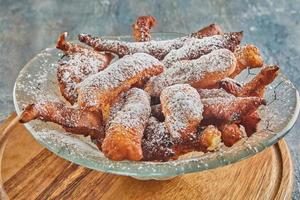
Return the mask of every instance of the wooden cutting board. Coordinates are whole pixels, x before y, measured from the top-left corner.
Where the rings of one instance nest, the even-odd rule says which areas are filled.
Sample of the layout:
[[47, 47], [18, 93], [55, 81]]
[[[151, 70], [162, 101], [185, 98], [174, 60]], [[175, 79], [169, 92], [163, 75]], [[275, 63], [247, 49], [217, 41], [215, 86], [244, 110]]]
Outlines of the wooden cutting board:
[[[142, 181], [127, 177], [104, 173], [99, 172], [73, 164], [57, 156], [41, 146], [33, 139], [23, 125], [19, 124], [12, 131], [7, 143], [3, 158], [2, 173], [5, 189], [8, 195], [12, 199], [125, 199], [211, 199], [290, 199], [292, 190], [293, 178], [293, 171], [290, 154], [287, 146], [284, 140], [279, 141], [279, 143], [250, 158], [234, 164], [219, 168], [191, 174], [183, 175], [170, 180], [162, 181], [148, 180], [150, 181]], [[13, 114], [0, 128], [0, 135], [5, 126], [14, 118]]]

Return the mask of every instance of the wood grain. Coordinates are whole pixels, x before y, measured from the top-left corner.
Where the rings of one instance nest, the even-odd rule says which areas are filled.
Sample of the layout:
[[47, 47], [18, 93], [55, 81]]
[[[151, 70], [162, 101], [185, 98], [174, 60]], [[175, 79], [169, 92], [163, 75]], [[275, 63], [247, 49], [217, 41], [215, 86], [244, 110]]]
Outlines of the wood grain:
[[[180, 176], [170, 180], [162, 181], [148, 180], [150, 181], [142, 181], [127, 177], [103, 173], [88, 169], [69, 162], [44, 149], [33, 140], [25, 129], [23, 125], [19, 125], [12, 131], [16, 131], [11, 136], [19, 136], [10, 138], [4, 155], [3, 169], [9, 166], [15, 169], [5, 170], [3, 174], [6, 181], [4, 185], [10, 199], [252, 199], [290, 199], [292, 190], [292, 183], [293, 179], [292, 166], [288, 148], [283, 139], [277, 144], [250, 158], [234, 164], [212, 170]], [[23, 154], [23, 152], [30, 152], [31, 147], [34, 147], [34, 153]], [[10, 163], [22, 163], [22, 166], [14, 164]], [[22, 139], [28, 137], [26, 141]]]

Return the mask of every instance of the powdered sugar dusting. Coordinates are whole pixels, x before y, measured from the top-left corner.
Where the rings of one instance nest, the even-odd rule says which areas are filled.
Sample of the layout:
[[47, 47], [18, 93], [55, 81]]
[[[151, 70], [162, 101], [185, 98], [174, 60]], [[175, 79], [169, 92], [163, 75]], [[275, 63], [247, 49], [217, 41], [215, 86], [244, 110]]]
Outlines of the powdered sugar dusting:
[[[276, 141], [284, 135], [294, 122], [294, 119], [299, 110], [297, 105], [299, 100], [296, 90], [293, 85], [285, 76], [280, 73], [277, 78], [271, 85], [266, 88], [265, 96], [267, 101], [267, 105], [260, 108], [260, 114], [262, 121], [259, 125], [258, 132], [230, 148], [223, 146], [219, 151], [205, 154], [201, 153], [185, 155], [180, 157], [177, 161], [159, 162], [133, 162], [127, 161], [117, 162], [107, 159], [88, 138], [80, 136], [67, 134], [64, 130], [57, 125], [52, 123], [46, 123], [39, 121], [33, 121], [24, 125], [29, 129], [31, 134], [42, 144], [60, 156], [66, 159], [81, 165], [101, 171], [106, 171], [135, 177], [141, 179], [166, 179], [183, 173], [200, 171], [213, 168], [235, 162], [243, 158], [257, 153]], [[19, 114], [24, 106], [45, 99], [53, 101], [59, 100], [64, 101], [57, 86], [56, 74], [57, 60], [63, 55], [54, 49], [50, 48], [38, 55], [27, 65], [22, 70], [16, 82], [14, 96], [17, 113]], [[240, 81], [251, 79], [253, 76], [245, 71], [236, 78]], [[256, 70], [251, 70], [251, 73], [256, 73]]]
[[231, 94], [225, 91], [225, 90], [221, 88], [219, 89], [199, 89], [197, 90], [202, 100], [203, 99], [212, 98], [221, 97], [230, 98], [234, 98], [234, 95]]
[[118, 112], [114, 111], [113, 119], [109, 122], [108, 131], [109, 133], [109, 129], [117, 125], [121, 125], [126, 128], [128, 129], [135, 130], [140, 130], [135, 132], [140, 133], [138, 132], [143, 133], [143, 131], [146, 125], [151, 112], [150, 102], [150, 98], [148, 94], [142, 90], [137, 88], [132, 88], [123, 95], [124, 101]]
[[82, 82], [78, 84], [79, 91], [82, 103], [83, 101], [86, 106], [97, 106], [98, 97], [93, 95], [94, 94], [100, 95], [104, 98], [108, 98], [108, 94], [120, 88], [127, 88], [131, 85], [138, 81], [142, 78], [146, 78], [161, 73], [163, 69], [162, 63], [152, 56], [144, 53], [137, 53], [135, 54], [126, 56], [116, 61], [110, 65], [104, 70], [100, 72], [89, 77]]
[[143, 159], [146, 160], [168, 160], [171, 156], [175, 155], [175, 153], [172, 149], [173, 143], [171, 137], [166, 128], [164, 123], [160, 122], [159, 123], [155, 117], [150, 117], [148, 121], [148, 124], [145, 130], [143, 140], [142, 138]]
[[202, 119], [203, 105], [200, 99], [200, 97], [196, 89], [187, 84], [176, 84], [168, 87], [163, 90], [160, 98], [162, 106], [162, 110], [165, 116], [165, 122], [168, 129], [173, 138], [179, 138], [183, 135], [190, 134], [186, 132], [191, 132], [195, 131]]
[[203, 81], [204, 77], [211, 73], [217, 73], [221, 74], [224, 73], [222, 79], [228, 75], [227, 71], [229, 71], [234, 68], [236, 63], [236, 59], [231, 51], [224, 49], [220, 49], [214, 51], [195, 60], [183, 61], [176, 62], [171, 68], [167, 69], [161, 74], [155, 77], [151, 78], [146, 87], [146, 89], [150, 94], [152, 96], [159, 96], [162, 90], [166, 87], [175, 84], [184, 84], [182, 83], [194, 84], [200, 81]]
[[215, 50], [225, 48], [233, 51], [235, 47], [240, 41], [237, 36], [235, 32], [231, 34], [220, 35], [216, 35], [209, 37], [205, 37], [201, 39], [196, 38], [192, 38], [188, 41], [180, 48], [179, 49], [170, 51], [163, 60], [164, 66], [167, 68], [171, 68], [175, 62], [182, 60], [187, 60], [196, 59]]
[[90, 49], [81, 48], [79, 52], [72, 53], [67, 55], [59, 61], [59, 65], [57, 71], [57, 75], [59, 83], [62, 84], [63, 94], [71, 103], [75, 102], [77, 98], [76, 85], [87, 78], [89, 76], [98, 72], [102, 70], [106, 67], [108, 63], [108, 59], [103, 55]]
[[110, 65], [104, 70], [96, 74], [89, 77], [77, 86], [81, 89], [92, 87], [96, 87], [100, 90], [109, 90], [119, 86], [127, 80], [134, 76], [135, 76], [145, 70], [153, 68], [159, 68], [163, 64], [153, 57], [147, 54], [143, 53], [138, 53], [126, 56], [118, 60]]
[[112, 52], [120, 56], [123, 56], [136, 53], [146, 53], [151, 55], [155, 57], [160, 60], [162, 60], [171, 50], [176, 49], [177, 49], [183, 46], [184, 43], [192, 37], [188, 36], [169, 40], [157, 41], [154, 40], [145, 42], [127, 42], [116, 40], [105, 40], [97, 37], [93, 38], [91, 36], [84, 34], [80, 34], [79, 36], [79, 40], [91, 46], [97, 50], [102, 51], [107, 51]]

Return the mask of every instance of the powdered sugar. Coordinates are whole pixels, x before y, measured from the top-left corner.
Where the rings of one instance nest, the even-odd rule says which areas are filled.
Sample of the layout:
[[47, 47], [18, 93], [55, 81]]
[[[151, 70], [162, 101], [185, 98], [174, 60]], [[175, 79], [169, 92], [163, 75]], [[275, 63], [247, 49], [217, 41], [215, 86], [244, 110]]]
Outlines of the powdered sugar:
[[169, 54], [167, 54], [163, 60], [164, 66], [167, 68], [171, 68], [175, 62], [182, 60], [187, 60], [196, 59], [217, 49], [220, 49], [225, 48], [233, 51], [236, 45], [240, 43], [240, 37], [239, 33], [233, 33], [229, 34], [221, 35], [216, 35], [209, 37], [205, 37], [201, 39], [196, 38], [192, 38], [188, 41], [180, 48], [176, 50], [172, 50]]
[[[231, 73], [234, 68], [236, 64], [236, 59], [233, 54], [233, 53], [226, 49], [220, 49], [214, 51], [195, 60], [184, 61], [180, 61], [175, 63], [172, 68], [167, 69], [161, 74], [155, 77], [151, 78], [146, 87], [146, 91], [147, 90], [151, 96], [159, 96], [162, 90], [166, 87], [175, 84], [183, 83], [187, 83], [192, 85], [199, 82], [203, 82], [205, 77], [207, 77], [210, 73], [219, 74], [220, 79], [227, 77]], [[217, 81], [210, 78], [206, 82], [213, 81]]]
[[76, 85], [91, 75], [96, 73], [104, 69], [108, 65], [109, 59], [105, 57], [105, 55], [99, 53], [89, 49], [80, 48], [80, 51], [69, 54], [59, 61], [59, 66], [57, 70], [57, 77], [59, 82], [62, 86], [61, 87], [62, 92], [66, 99], [73, 103], [75, 102], [77, 98]]
[[176, 49], [177, 49], [183, 46], [184, 42], [185, 42], [191, 38], [188, 36], [183, 37], [169, 40], [158, 41], [138, 42], [127, 42], [115, 40], [106, 40], [99, 38], [94, 38], [89, 35], [84, 34], [80, 34], [79, 36], [79, 40], [91, 46], [97, 50], [102, 51], [108, 51], [116, 54], [120, 56], [123, 56], [136, 53], [146, 53], [151, 55], [155, 57], [160, 60], [162, 60], [171, 50]]
[[100, 72], [89, 77], [79, 84], [78, 85], [81, 101], [87, 106], [97, 106], [98, 96], [92, 94], [96, 93], [104, 98], [108, 98], [108, 93], [112, 93], [112, 91], [118, 90], [123, 91], [119, 88], [127, 88], [138, 81], [142, 78], [146, 78], [161, 73], [163, 69], [162, 63], [152, 56], [144, 53], [138, 53], [126, 56], [116, 61], [110, 65], [104, 70]]
[[112, 111], [116, 113], [114, 114], [113, 115], [113, 119], [109, 122], [108, 129], [108, 130], [112, 127], [117, 125], [121, 125], [126, 128], [128, 129], [135, 130], [141, 130], [138, 132], [143, 132], [144, 129], [146, 125], [151, 112], [150, 103], [150, 98], [148, 94], [142, 90], [137, 88], [132, 88], [124, 94], [122, 98], [125, 98], [124, 102], [120, 107], [119, 105], [120, 110], [118, 111]]
[[174, 155], [175, 155], [175, 153], [172, 149], [173, 144], [172, 139], [165, 126], [164, 123], [158, 122], [155, 117], [150, 117], [148, 121], [148, 124], [144, 132], [144, 136], [142, 140], [143, 158], [145, 160], [167, 160]]
[[177, 85], [170, 86], [166, 88], [162, 91], [161, 97], [162, 110], [165, 116], [165, 122], [168, 129], [173, 138], [179, 138], [183, 135], [189, 134], [196, 130], [197, 126], [198, 126], [202, 119], [203, 105], [200, 99], [200, 95], [198, 94], [197, 90], [193, 88], [187, 84], [175, 84]]
[[202, 100], [207, 99], [214, 99], [223, 98], [231, 100], [237, 97], [235, 97], [235, 96], [229, 93], [228, 93], [223, 89], [199, 89], [197, 90]]

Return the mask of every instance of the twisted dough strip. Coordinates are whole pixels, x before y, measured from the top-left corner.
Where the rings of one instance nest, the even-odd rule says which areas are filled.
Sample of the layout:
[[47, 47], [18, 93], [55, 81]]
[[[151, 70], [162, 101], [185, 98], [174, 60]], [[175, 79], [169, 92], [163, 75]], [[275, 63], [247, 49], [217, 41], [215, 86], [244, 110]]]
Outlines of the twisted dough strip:
[[150, 31], [152, 27], [156, 25], [156, 19], [152, 16], [141, 16], [137, 18], [136, 22], [132, 25], [133, 33], [134, 38], [136, 42], [141, 42], [150, 41], [151, 39]]
[[204, 106], [204, 110], [203, 114], [204, 118], [203, 123], [206, 124], [216, 124], [225, 122], [229, 123], [238, 122], [240, 121], [242, 117], [252, 113], [257, 110], [257, 108], [261, 105], [265, 105], [265, 100], [261, 98], [257, 97], [235, 97], [237, 98], [229, 99], [222, 98], [214, 99], [205, 99], [201, 98], [202, 101]]
[[92, 112], [72, 107], [69, 107], [64, 104], [60, 102], [52, 102], [44, 101], [46, 102], [41, 102], [34, 104], [28, 105], [23, 112], [20, 117], [20, 122], [25, 123], [35, 119], [37, 119], [48, 122], [53, 122], [60, 125], [67, 131], [76, 134], [87, 136], [91, 136], [92, 140], [98, 140], [100, 143], [104, 137], [104, 130], [101, 113], [97, 112]]
[[193, 137], [192, 137], [187, 140], [180, 140], [172, 138], [167, 129], [164, 123], [160, 122], [154, 117], [150, 117], [148, 124], [145, 130], [143, 139], [142, 140], [143, 160], [148, 161], [167, 161], [171, 159], [177, 159], [179, 156], [189, 152], [196, 151], [201, 151], [205, 152], [212, 151], [216, 150], [219, 146], [221, 141], [221, 132], [215, 127], [211, 125], [206, 127], [199, 131], [195, 133]]
[[179, 48], [183, 46], [185, 42], [193, 37], [202, 38], [204, 37], [223, 33], [218, 25], [212, 24], [202, 29], [197, 32], [190, 35], [174, 39], [168, 40], [157, 41], [137, 42], [127, 42], [116, 40], [107, 40], [95, 37], [85, 34], [78, 34], [78, 40], [92, 47], [98, 51], [106, 51], [114, 53], [122, 57], [126, 55], [132, 54], [140, 52], [146, 53], [151, 55], [155, 57], [161, 61], [171, 50]]
[[110, 65], [109, 67], [102, 71], [89, 77], [82, 82], [78, 86], [78, 92], [79, 96], [78, 101], [79, 105], [83, 108], [86, 108], [90, 110], [96, 110], [101, 109], [103, 116], [105, 122], [109, 115], [109, 108], [113, 100], [121, 93], [128, 90], [131, 86], [143, 78], [151, 77], [152, 76], [157, 75], [163, 71], [162, 63], [153, 57], [147, 54], [143, 53], [138, 53], [126, 56], [118, 60]]
[[226, 78], [226, 79], [220, 81], [220, 87], [226, 90], [227, 92], [237, 96], [245, 97], [246, 96], [252, 96], [263, 97], [264, 95], [265, 87], [269, 84], [273, 82], [273, 81], [277, 76], [279, 71], [279, 67], [276, 65], [272, 65], [264, 67], [252, 80], [251, 80], [247, 83], [243, 85], [242, 85], [231, 79]]
[[[234, 130], [233, 134], [235, 135], [231, 136], [236, 139], [233, 141], [237, 141], [239, 139], [238, 135], [241, 135], [241, 132], [235, 127], [233, 127], [235, 123], [237, 123], [243, 125], [247, 134], [247, 136], [251, 136], [252, 134], [256, 132], [258, 123], [261, 120], [259, 115], [257, 111], [252, 112], [251, 110], [247, 111], [243, 116], [241, 116], [230, 124], [230, 126], [227, 126], [225, 130], [223, 131], [224, 125], [224, 123], [228, 125], [229, 121], [217, 122], [219, 126], [222, 131], [222, 133], [227, 132], [226, 130]], [[226, 102], [229, 100], [233, 102], [236, 98], [235, 96], [229, 93], [228, 93], [223, 89], [214, 89], [210, 90], [200, 89], [198, 91], [201, 97], [201, 99], [212, 100], [210, 101]], [[227, 135], [223, 137], [225, 141], [228, 135], [230, 136], [230, 133], [224, 133]], [[230, 141], [229, 142], [225, 142], [223, 143], [227, 144], [233, 143]], [[248, 103], [251, 103], [250, 102], [249, 98], [247, 101], [249, 101]], [[247, 96], [246, 96], [242, 98], [247, 98]], [[227, 139], [230, 140], [234, 140], [232, 139]], [[206, 101], [202, 102], [205, 103]]]
[[200, 97], [196, 89], [187, 84], [177, 84], [172, 86], [166, 87], [162, 92], [160, 97], [162, 109], [162, 111], [165, 117], [165, 123], [167, 128], [169, 132], [173, 138], [186, 138], [195, 133], [197, 128], [200, 123], [202, 119], [203, 106], [201, 102]]
[[234, 70], [236, 65], [236, 59], [233, 53], [226, 49], [220, 49], [214, 51], [195, 60], [181, 61], [174, 64], [172, 68], [167, 69], [161, 74], [155, 77], [151, 78], [145, 86], [145, 90], [152, 96], [159, 96], [161, 92], [165, 87], [170, 86], [176, 84], [182, 84], [186, 83], [191, 85], [196, 88], [210, 88], [215, 86], [218, 82], [224, 78], [229, 76]]
[[106, 131], [106, 135], [102, 145], [102, 150], [105, 156], [113, 160], [142, 160], [142, 150], [141, 143], [143, 135], [144, 130], [146, 126], [151, 113], [150, 102], [150, 98], [148, 94], [142, 90], [137, 88], [133, 88], [126, 92], [124, 96], [125, 100], [119, 111], [115, 113], [114, 118], [109, 122], [109, 126]]
[[113, 57], [109, 52], [104, 54], [82, 46], [65, 41], [67, 34], [66, 32], [60, 35], [56, 47], [61, 50], [66, 54], [63, 58], [59, 60], [59, 64], [57, 70], [57, 77], [59, 85], [60, 90], [62, 94], [66, 100], [73, 104], [77, 101], [78, 93], [77, 95], [76, 88], [77, 84], [81, 82], [91, 75], [96, 73], [102, 70], [109, 64]]
[[[198, 89], [199, 94], [203, 105], [203, 114], [202, 112], [203, 118], [201, 124], [215, 124], [217, 125], [227, 123], [240, 122], [242, 117], [252, 113], [261, 105], [265, 105], [265, 100], [259, 97], [236, 97], [228, 93], [222, 89]], [[164, 116], [162, 112], [162, 109], [160, 104], [151, 107], [152, 115], [162, 121], [164, 120]]]
[[236, 55], [237, 61], [237, 65], [235, 71], [229, 76], [232, 78], [233, 78], [237, 75], [241, 73], [240, 72], [248, 67], [251, 69], [252, 68], [258, 68], [263, 66], [263, 59], [258, 48], [253, 45], [249, 44], [247, 45], [241, 46], [237, 46], [237, 47], [234, 52], [235, 57]]
[[[231, 79], [226, 78], [226, 79], [220, 81], [220, 86], [228, 92], [234, 95], [239, 97], [252, 96], [263, 97], [264, 95], [265, 87], [272, 82], [276, 77], [278, 75], [279, 67], [275, 65], [271, 66], [267, 66], [262, 69], [254, 78], [244, 85], [242, 85], [235, 81]], [[261, 119], [257, 111], [254, 112], [242, 117], [241, 120], [240, 124], [244, 126], [247, 136], [250, 136], [257, 131], [257, 126]]]
[[234, 33], [230, 33], [222, 35], [216, 35], [209, 37], [205, 37], [201, 39], [195, 38], [193, 38], [185, 43], [181, 48], [174, 50], [171, 51], [164, 57], [163, 62], [165, 67], [168, 68], [172, 68], [174, 64], [175, 63], [182, 60], [191, 60], [196, 59], [215, 50], [220, 49], [227, 49], [233, 52], [234, 51], [236, 46], [241, 42], [243, 36], [243, 32], [232, 32]]

